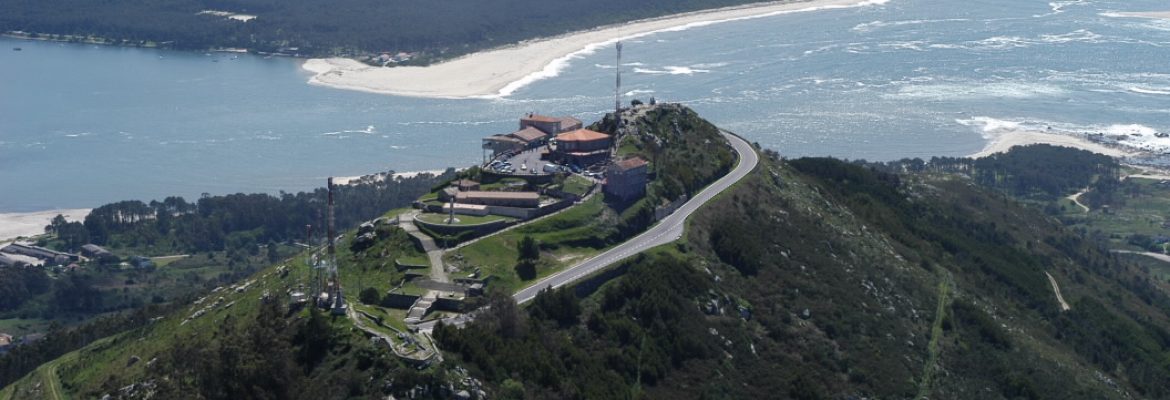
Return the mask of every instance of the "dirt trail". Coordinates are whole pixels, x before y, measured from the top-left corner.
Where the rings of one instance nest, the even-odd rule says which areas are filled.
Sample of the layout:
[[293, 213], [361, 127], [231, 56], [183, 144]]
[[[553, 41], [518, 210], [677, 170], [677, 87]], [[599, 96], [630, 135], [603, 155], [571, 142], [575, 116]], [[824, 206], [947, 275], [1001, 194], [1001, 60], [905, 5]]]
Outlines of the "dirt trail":
[[1072, 309], [1065, 301], [1063, 297], [1059, 287], [1053, 276], [1050, 273], [1046, 272], [1045, 273], [1055, 293], [1057, 299], [1060, 305], [1062, 311], [1068, 311]]
[[1087, 213], [1090, 212], [1090, 208], [1085, 205], [1079, 201], [1079, 197], [1088, 191], [1088, 188], [1085, 188], [1080, 191], [1071, 195], [1067, 196], [1066, 199], [1070, 200], [1078, 206], [1083, 209], [1083, 211]]

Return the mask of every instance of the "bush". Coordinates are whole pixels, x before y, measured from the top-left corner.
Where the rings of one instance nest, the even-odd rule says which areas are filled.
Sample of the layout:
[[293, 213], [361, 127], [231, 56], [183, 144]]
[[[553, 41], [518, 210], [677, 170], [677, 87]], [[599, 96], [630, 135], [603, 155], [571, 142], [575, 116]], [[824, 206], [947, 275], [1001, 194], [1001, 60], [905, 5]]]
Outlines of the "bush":
[[515, 268], [517, 275], [523, 280], [531, 280], [536, 278], [537, 274], [535, 261], [530, 259], [523, 259], [518, 262]]
[[367, 304], [375, 305], [381, 303], [381, 298], [380, 294], [378, 290], [372, 287], [367, 287], [361, 291], [359, 295], [359, 299], [362, 303]]

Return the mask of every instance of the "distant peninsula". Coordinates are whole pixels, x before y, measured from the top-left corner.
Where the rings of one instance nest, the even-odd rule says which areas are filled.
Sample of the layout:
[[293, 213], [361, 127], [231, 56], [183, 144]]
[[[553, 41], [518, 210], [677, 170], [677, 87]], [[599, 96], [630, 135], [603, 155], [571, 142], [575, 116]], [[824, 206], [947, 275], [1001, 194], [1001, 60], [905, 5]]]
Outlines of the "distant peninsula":
[[199, 1], [166, 0], [147, 2], [120, 0], [94, 2], [79, 0], [15, 0], [6, 3], [0, 18], [0, 32], [19, 37], [158, 47], [200, 51], [230, 48], [262, 53], [309, 57], [343, 56], [413, 65], [423, 65], [491, 48], [603, 26], [682, 13], [759, 3], [754, 0], [698, 0], [682, 2], [663, 0], [628, 2], [617, 0], [601, 0], [586, 2], [550, 2], [527, 0], [496, 2], [461, 0], [438, 2], [421, 2], [402, 0], [353, 0], [342, 4], [304, 0], [241, 0], [228, 3]]
[[635, 38], [659, 32], [683, 30], [718, 23], [800, 12], [883, 4], [887, 0], [814, 0], [798, 2], [772, 2], [726, 7], [703, 11], [690, 12], [609, 25], [594, 29], [577, 31], [550, 38], [522, 42], [516, 45], [500, 47], [423, 67], [381, 68], [366, 60], [340, 57], [308, 60], [303, 67], [316, 74], [309, 82], [335, 88], [395, 95], [438, 98], [457, 98], [506, 96], [518, 89], [535, 81], [556, 76], [570, 59], [592, 52], [621, 40]]

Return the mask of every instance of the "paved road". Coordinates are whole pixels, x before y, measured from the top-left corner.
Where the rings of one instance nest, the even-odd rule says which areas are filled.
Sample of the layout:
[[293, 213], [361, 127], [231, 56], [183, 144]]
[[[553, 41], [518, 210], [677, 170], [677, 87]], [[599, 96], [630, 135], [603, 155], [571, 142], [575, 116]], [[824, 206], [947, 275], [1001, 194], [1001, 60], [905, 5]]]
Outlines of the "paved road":
[[723, 133], [740, 157], [740, 163], [729, 173], [704, 189], [681, 207], [645, 232], [609, 250], [590, 259], [552, 275], [531, 286], [516, 293], [513, 297], [520, 304], [532, 300], [539, 291], [547, 287], [557, 288], [576, 281], [615, 263], [654, 247], [675, 241], [681, 237], [684, 231], [686, 219], [704, 204], [743, 178], [755, 168], [758, 163], [758, 156], [751, 144], [734, 135]]
[[[532, 300], [539, 291], [547, 287], [557, 288], [576, 281], [615, 263], [654, 247], [675, 241], [681, 237], [684, 231], [686, 219], [703, 205], [722, 192], [749, 174], [758, 164], [758, 155], [750, 144], [737, 136], [723, 133], [739, 156], [740, 162], [732, 171], [704, 189], [681, 207], [645, 232], [597, 256], [559, 272], [513, 295], [517, 303], [522, 304]], [[462, 325], [472, 318], [465, 314], [457, 317], [443, 319], [444, 323]], [[430, 332], [438, 321], [432, 320], [415, 325], [420, 331]]]

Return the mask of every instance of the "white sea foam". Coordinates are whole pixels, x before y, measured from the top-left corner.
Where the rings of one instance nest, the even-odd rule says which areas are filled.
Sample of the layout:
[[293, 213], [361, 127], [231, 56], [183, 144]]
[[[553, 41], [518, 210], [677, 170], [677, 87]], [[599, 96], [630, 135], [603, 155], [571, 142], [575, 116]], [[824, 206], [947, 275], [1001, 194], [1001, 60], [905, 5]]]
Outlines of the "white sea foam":
[[993, 98], [1008, 98], [1019, 99], [1058, 96], [1067, 94], [1066, 90], [1058, 86], [1036, 83], [1010, 82], [995, 82], [991, 83], [974, 82], [967, 84], [946, 83], [940, 84], [914, 85], [904, 85], [895, 93], [883, 95], [883, 97], [899, 99], [952, 100], [986, 99]]
[[1134, 87], [1129, 87], [1128, 90], [1132, 92], [1140, 93], [1145, 94], [1166, 95], [1170, 95], [1170, 88], [1161, 88], [1157, 89]]
[[[1076, 42], [1081, 43], [1107, 43], [1111, 39], [1084, 29], [1079, 29], [1065, 34], [1042, 34], [1033, 38], [1028, 38], [1017, 36], [997, 36], [975, 41], [966, 42], [962, 45], [953, 47], [976, 51], [987, 50], [1004, 50], [1029, 47], [1042, 44], [1059, 44]], [[931, 47], [942, 48], [941, 46], [931, 45]]]
[[1144, 125], [1136, 124], [1115, 124], [1105, 127], [1103, 130], [1105, 134], [1115, 135], [1153, 136], [1158, 130]]
[[623, 96], [635, 96], [641, 94], [652, 94], [656, 92], [653, 90], [645, 90], [637, 89], [635, 90], [631, 90], [623, 94]]
[[956, 119], [955, 121], [962, 125], [980, 128], [982, 134], [985, 139], [991, 139], [1005, 132], [1020, 130], [1021, 124], [1017, 122], [1008, 121], [984, 116], [977, 116], [969, 119]]
[[957, 22], [965, 22], [971, 20], [959, 18], [957, 19], [916, 20], [886, 21], [878, 20], [866, 23], [859, 24], [850, 29], [851, 31], [858, 32], [870, 32], [878, 29], [890, 27], [896, 27], [934, 23]]
[[633, 68], [635, 73], [658, 75], [692, 75], [698, 73], [707, 73], [712, 72], [709, 70], [699, 69], [683, 66], [666, 66], [661, 69]]
[[[983, 116], [966, 119], [957, 119], [956, 122], [962, 125], [978, 128], [985, 139], [994, 142], [1000, 140], [1007, 135], [1032, 135], [1031, 141], [1046, 134], [1049, 138], [1037, 142], [1070, 145], [1112, 155], [1123, 155], [1127, 152], [1131, 153], [1135, 150], [1159, 153], [1170, 152], [1170, 138], [1157, 136], [1160, 130], [1146, 125], [1130, 123], [1106, 124], [1082, 124], [1054, 121], [1024, 119], [1012, 121]], [[1095, 143], [1087, 142], [1086, 138], [1103, 135], [1127, 151], [1107, 148]], [[1066, 139], [1051, 139], [1063, 137]]]
[[376, 129], [374, 125], [368, 125], [365, 129], [357, 130], [347, 130], [327, 132], [320, 134], [326, 136], [337, 136], [345, 134], [361, 133], [362, 134], [374, 134]]
[[928, 43], [924, 41], [907, 41], [903, 42], [896, 42], [882, 43], [878, 44], [878, 47], [896, 50], [909, 50], [922, 52], [923, 51], [927, 51], [923, 46], [929, 47]]

